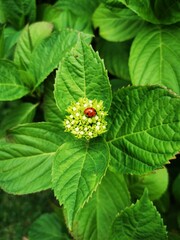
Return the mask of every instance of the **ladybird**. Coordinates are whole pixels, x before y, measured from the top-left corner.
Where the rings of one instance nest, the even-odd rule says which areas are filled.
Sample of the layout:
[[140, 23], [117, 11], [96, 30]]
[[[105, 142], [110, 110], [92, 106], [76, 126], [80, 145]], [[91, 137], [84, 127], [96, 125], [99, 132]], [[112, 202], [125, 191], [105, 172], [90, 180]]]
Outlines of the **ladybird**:
[[97, 113], [95, 109], [91, 107], [87, 108], [84, 110], [84, 114], [89, 118], [93, 118], [92, 117], [96, 116]]

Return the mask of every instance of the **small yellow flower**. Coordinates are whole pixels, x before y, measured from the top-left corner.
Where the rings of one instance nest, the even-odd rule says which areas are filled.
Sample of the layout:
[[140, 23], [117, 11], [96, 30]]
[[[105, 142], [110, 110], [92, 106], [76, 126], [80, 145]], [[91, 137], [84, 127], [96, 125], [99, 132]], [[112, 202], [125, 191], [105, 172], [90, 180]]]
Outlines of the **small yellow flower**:
[[103, 101], [101, 100], [99, 101], [95, 99], [94, 100], [90, 100], [86, 98], [80, 98], [78, 102], [74, 102], [68, 107], [67, 111], [69, 114], [64, 120], [65, 131], [70, 132], [76, 136], [78, 138], [85, 138], [89, 140], [90, 139], [96, 137], [107, 131], [106, 130], [107, 122], [106, 123], [105, 116], [106, 118], [108, 112], [104, 111]]

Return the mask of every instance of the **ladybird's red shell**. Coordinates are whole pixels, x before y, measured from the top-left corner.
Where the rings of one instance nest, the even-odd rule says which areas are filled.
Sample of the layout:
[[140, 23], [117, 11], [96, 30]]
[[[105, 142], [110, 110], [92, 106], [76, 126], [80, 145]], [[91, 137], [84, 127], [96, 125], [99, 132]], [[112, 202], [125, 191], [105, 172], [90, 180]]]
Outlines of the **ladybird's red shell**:
[[93, 118], [92, 117], [96, 116], [97, 113], [95, 109], [91, 107], [87, 108], [84, 110], [84, 114], [89, 118]]

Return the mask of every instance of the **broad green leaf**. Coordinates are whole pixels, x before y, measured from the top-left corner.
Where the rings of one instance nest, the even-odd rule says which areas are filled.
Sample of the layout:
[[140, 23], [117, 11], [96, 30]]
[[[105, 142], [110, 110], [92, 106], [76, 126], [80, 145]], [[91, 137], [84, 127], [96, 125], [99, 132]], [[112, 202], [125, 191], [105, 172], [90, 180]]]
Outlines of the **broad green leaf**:
[[64, 4], [63, 2], [57, 2], [57, 4], [48, 9], [51, 12], [47, 15], [52, 14], [52, 12], [59, 12], [55, 20], [53, 17], [52, 20], [54, 23], [56, 28], [60, 30], [68, 28], [73, 29], [91, 34], [93, 34], [92, 27], [91, 19], [90, 16], [87, 15], [87, 11], [80, 13], [81, 8], [79, 7], [77, 3], [74, 9], [73, 3], [72, 5], [66, 6], [68, 4]]
[[29, 23], [34, 21], [36, 17], [36, 1], [34, 0], [0, 0], [0, 6], [2, 7], [5, 21], [8, 23], [10, 23], [13, 27], [17, 29], [21, 29], [26, 23]]
[[126, 183], [122, 175], [113, 173], [108, 170], [101, 183], [98, 187], [96, 191], [85, 205], [84, 207], [80, 209], [75, 218], [73, 225], [73, 235], [75, 239], [92, 240], [109, 240], [109, 234], [111, 226], [117, 214], [126, 207], [130, 205], [130, 198], [129, 193], [127, 189]]
[[60, 0], [62, 1], [57, 1], [53, 7], [60, 10], [58, 21], [56, 20], [55, 26], [56, 25], [58, 29], [67, 28], [72, 28], [77, 30], [80, 31], [92, 34], [92, 23], [91, 18], [94, 11], [101, 1], [102, 0], [95, 0], [97, 1], [91, 0], [80, 0], [82, 1], [76, 0]]
[[56, 196], [60, 203], [64, 205], [64, 207], [66, 214], [68, 228], [71, 229], [75, 215], [80, 208], [82, 208], [86, 201], [90, 198], [92, 194], [100, 183], [107, 170], [109, 159], [109, 154], [107, 145], [105, 141], [101, 138], [97, 138], [91, 141], [87, 141], [73, 140], [61, 145], [57, 152], [53, 162], [52, 173], [52, 178], [53, 188]]
[[51, 187], [51, 173], [52, 161], [54, 157], [55, 153], [59, 146], [65, 142], [68, 138], [70, 136], [66, 133], [57, 125], [49, 123], [31, 123], [27, 124], [21, 125], [12, 130], [9, 138], [12, 143], [7, 143], [0, 146], [0, 187], [6, 191], [11, 193], [18, 194], [24, 194], [31, 193], [47, 189]]
[[86, 15], [91, 16], [94, 11], [97, 7], [102, 1], [103, 0], [95, 0], [97, 1], [91, 0], [80, 0], [82, 1], [76, 0], [63, 0], [59, 1], [56, 1], [58, 2], [54, 5], [61, 8], [70, 10], [71, 11], [75, 14], [77, 14], [77, 8], [79, 14], [82, 15], [86, 13]]
[[108, 71], [113, 75], [120, 78], [130, 80], [128, 63], [130, 46], [130, 42], [121, 42], [117, 43], [113, 42], [109, 42], [102, 39], [100, 39], [99, 41], [98, 39], [97, 50], [99, 51], [100, 57], [104, 59], [105, 65]]
[[[80, 12], [81, 8], [76, 4], [75, 9], [73, 2], [69, 1], [68, 2], [58, 1], [55, 5], [47, 4], [41, 4], [39, 7], [38, 11], [40, 12], [40, 16], [39, 16], [43, 21], [47, 21], [53, 23], [56, 29], [60, 30], [68, 28], [72, 29], [76, 29], [76, 30], [92, 34], [92, 30], [91, 21], [90, 17], [87, 14], [87, 12], [81, 14]], [[72, 3], [69, 5], [68, 7], [68, 3]]]
[[0, 58], [3, 58], [5, 54], [5, 44], [4, 33], [4, 29], [5, 27], [4, 26], [0, 26]]
[[141, 198], [141, 199], [136, 202], [136, 204], [132, 204], [129, 208], [127, 208], [123, 211], [120, 214], [114, 222], [112, 229], [112, 235], [110, 239], [115, 240], [136, 240], [141, 239], [152, 240], [164, 240], [168, 239], [167, 236], [166, 229], [160, 216], [160, 215], [149, 199], [146, 191], [145, 192]]
[[70, 239], [67, 233], [65, 232], [64, 231], [63, 227], [61, 224], [59, 219], [57, 215], [53, 213], [48, 213], [41, 215], [30, 227], [28, 237], [29, 235], [29, 240], [41, 240], [39, 239], [48, 240], [66, 240]]
[[[145, 20], [149, 22], [155, 23], [159, 23], [155, 16], [152, 8], [152, 4], [150, 0], [145, 0], [141, 1], [137, 0], [117, 0], [117, 2], [121, 2], [122, 3], [128, 8], [138, 15], [140, 17]], [[109, 0], [108, 2], [114, 2], [113, 0]]]
[[29, 91], [30, 90], [26, 87], [21, 79], [20, 73], [15, 65], [11, 62], [4, 60], [0, 60], [0, 101], [9, 101], [13, 100], [18, 99], [26, 95]]
[[0, 126], [0, 136], [4, 135], [5, 132], [9, 129], [16, 126], [16, 125], [24, 123], [32, 122], [32, 121], [34, 117], [37, 105], [38, 104], [24, 103], [16, 103], [19, 104], [14, 107], [8, 108], [5, 114], [1, 117]]
[[133, 86], [118, 90], [114, 98], [109, 115], [111, 120], [107, 134], [107, 141], [109, 145], [111, 156], [110, 166], [115, 170], [124, 173], [128, 173], [141, 174], [152, 171], [158, 168], [162, 168], [180, 149], [180, 111], [176, 111], [180, 108], [180, 98], [163, 88], [158, 86]]
[[180, 92], [180, 69], [178, 64], [180, 57], [180, 50], [179, 46], [180, 32], [179, 28], [177, 26], [165, 27], [156, 26], [150, 25], [140, 31], [133, 42], [131, 49], [130, 56], [129, 64], [130, 68], [130, 73], [133, 85], [139, 85], [156, 84], [163, 85], [171, 89], [175, 92], [179, 94]]
[[160, 0], [156, 1], [146, 0], [141, 1], [137, 0], [117, 0], [117, 2], [121, 2], [130, 9], [145, 20], [149, 22], [157, 24], [157, 23], [170, 24], [180, 21], [180, 16], [179, 12], [180, 8], [180, 4], [179, 1], [175, 0]]
[[180, 183], [180, 174], [178, 174], [178, 175], [174, 181], [173, 184], [173, 189], [172, 187], [173, 194], [177, 202], [180, 203], [180, 187], [179, 189]]
[[60, 32], [54, 32], [52, 35], [41, 42], [36, 49], [34, 49], [30, 62], [29, 67], [29, 71], [31, 72], [35, 79], [36, 84], [35, 87], [36, 87], [47, 78], [47, 77], [58, 65], [61, 59], [65, 56], [66, 52], [70, 50], [76, 43], [78, 39], [81, 36], [87, 39], [89, 36], [83, 34], [76, 31], [70, 30], [64, 30]]
[[93, 34], [91, 20], [85, 13], [83, 15], [79, 15], [79, 13], [76, 5], [76, 14], [68, 10], [62, 10], [59, 16], [58, 22], [56, 22], [56, 27], [60, 30], [67, 28], [71, 28], [80, 31], [90, 34]]
[[50, 35], [52, 31], [53, 27], [54, 26], [50, 23], [44, 22], [37, 22], [31, 25], [27, 25], [23, 30], [18, 40], [14, 55], [14, 59], [15, 63], [21, 67], [23, 69], [28, 69], [29, 64], [34, 48], [36, 48], [42, 41], [44, 39]]
[[134, 13], [130, 10], [126, 8], [108, 8], [105, 4], [101, 4], [96, 10], [93, 16], [93, 20], [94, 26], [95, 28], [99, 28], [99, 33], [101, 37], [109, 41], [116, 42], [122, 42], [131, 39], [136, 35], [143, 25], [144, 23], [141, 18], [140, 18]]
[[58, 106], [63, 115], [65, 115], [67, 107], [71, 104], [72, 101], [78, 101], [79, 98], [85, 97], [91, 99], [103, 100], [106, 111], [110, 108], [111, 100], [111, 92], [109, 80], [103, 62], [100, 58], [98, 54], [93, 50], [91, 46], [87, 45], [81, 37], [76, 46], [69, 52], [61, 62], [58, 70], [56, 75], [55, 84], [55, 99]]
[[139, 175], [129, 175], [128, 177], [128, 181], [129, 189], [133, 197], [138, 198], [142, 195], [145, 188], [149, 189], [148, 190], [150, 200], [155, 201], [153, 200], [159, 199], [162, 195], [167, 189], [168, 185], [169, 181], [168, 183], [169, 178], [168, 177], [168, 173], [166, 168], [161, 168], [163, 169], [159, 169], [147, 174], [138, 176]]
[[0, 54], [1, 58], [6, 59], [13, 59], [14, 49], [16, 43], [19, 36], [21, 32], [22, 31], [18, 31], [13, 28], [9, 26], [3, 26], [1, 31], [0, 38], [1, 45], [0, 50]]
[[53, 94], [54, 88], [54, 81], [50, 80], [52, 79], [47, 79], [49, 80], [45, 82], [44, 93], [44, 104], [43, 102], [44, 117], [47, 122], [52, 122], [61, 124], [60, 123], [64, 118], [61, 113], [59, 109], [56, 104], [54, 97], [54, 92]]
[[3, 0], [0, 0], [0, 23], [2, 24], [6, 22], [5, 13], [3, 7]]
[[41, 3], [43, 4], [38, 4], [37, 9], [37, 20], [40, 21], [44, 21], [54, 23], [52, 24], [56, 26], [56, 22], [60, 21], [59, 20], [59, 16], [61, 12], [61, 10], [57, 7], [51, 4], [45, 3]]

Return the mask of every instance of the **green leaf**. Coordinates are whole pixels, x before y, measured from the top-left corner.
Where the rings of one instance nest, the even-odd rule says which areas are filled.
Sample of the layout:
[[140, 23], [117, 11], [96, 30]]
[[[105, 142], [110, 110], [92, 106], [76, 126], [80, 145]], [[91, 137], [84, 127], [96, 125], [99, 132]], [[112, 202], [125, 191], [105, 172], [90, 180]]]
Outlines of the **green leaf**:
[[103, 0], [95, 0], [97, 1], [91, 0], [80, 0], [82, 1], [76, 0], [63, 0], [59, 1], [56, 1], [58, 2], [54, 5], [61, 8], [70, 10], [71, 11], [75, 14], [77, 14], [77, 8], [79, 14], [82, 15], [86, 13], [86, 15], [91, 16], [94, 11], [97, 7], [102, 1]]
[[52, 122], [56, 123], [61, 124], [64, 118], [61, 113], [59, 109], [56, 104], [53, 91], [54, 91], [54, 83], [53, 79], [47, 79], [49, 80], [45, 82], [44, 95], [44, 104], [43, 102], [44, 117], [47, 122]]
[[0, 0], [0, 23], [2, 24], [6, 22], [5, 13], [5, 12], [3, 8], [3, 0]]
[[28, 69], [29, 64], [34, 48], [36, 48], [42, 41], [44, 39], [50, 35], [52, 31], [53, 27], [54, 26], [50, 23], [44, 22], [37, 22], [31, 25], [27, 25], [23, 30], [18, 40], [14, 55], [14, 62], [18, 65], [23, 69]]
[[132, 83], [135, 85], [160, 84], [172, 89], [176, 93], [180, 94], [180, 69], [178, 64], [180, 57], [180, 50], [179, 46], [180, 32], [179, 28], [176, 26], [167, 27], [157, 26], [150, 25], [140, 31], [133, 42], [131, 49], [130, 56], [129, 64], [130, 68], [130, 74], [132, 79]]
[[175, 23], [179, 21], [180, 21], [180, 17], [179, 13], [180, 5], [179, 1], [175, 0], [161, 0], [155, 1], [145, 0], [141, 1], [137, 0], [118, 0], [118, 2], [122, 2], [124, 4], [130, 9], [145, 20], [152, 23], [159, 24], [157, 23], [170, 24]]
[[7, 143], [0, 146], [0, 184], [1, 188], [8, 192], [16, 194], [24, 194], [31, 193], [47, 189], [51, 187], [51, 173], [52, 161], [54, 157], [56, 151], [61, 144], [68, 139], [69, 135], [66, 133], [57, 125], [49, 123], [29, 123], [17, 127], [12, 130], [9, 136], [11, 143]]
[[[91, 34], [93, 34], [92, 29], [91, 16], [94, 9], [98, 3], [98, 1], [92, 1], [94, 0], [89, 1], [85, 0], [80, 1], [72, 0], [64, 0], [62, 1], [57, 1], [54, 6], [49, 6], [47, 10], [46, 8], [46, 13], [45, 17], [48, 18], [52, 18], [52, 20], [55, 24], [56, 28], [60, 30], [67, 28], [75, 29], [79, 31], [85, 32]], [[56, 15], [54, 20], [52, 13], [53, 15], [53, 11]]]
[[5, 44], [4, 31], [5, 27], [3, 26], [4, 25], [0, 26], [0, 58], [3, 58], [5, 54]]
[[19, 36], [21, 32], [22, 31], [18, 31], [13, 28], [9, 26], [3, 26], [3, 29], [1, 31], [0, 41], [1, 43], [0, 52], [1, 58], [6, 59], [13, 59], [14, 49], [16, 43]]
[[62, 114], [65, 115], [67, 107], [71, 104], [72, 101], [78, 101], [79, 98], [85, 97], [89, 99], [95, 99], [104, 101], [105, 110], [108, 110], [110, 108], [111, 100], [111, 92], [109, 80], [103, 62], [99, 57], [98, 53], [95, 53], [91, 46], [87, 45], [81, 38], [76, 45], [63, 59], [57, 72], [55, 82], [55, 99], [58, 106]]
[[77, 212], [85, 203], [96, 189], [100, 183], [106, 171], [108, 166], [109, 156], [108, 148], [106, 142], [100, 138], [96, 138], [91, 141], [87, 141], [73, 140], [63, 144], [58, 150], [53, 162], [52, 172], [52, 176], [53, 188], [56, 196], [61, 204], [63, 204], [66, 212], [67, 222], [68, 228], [71, 229], [75, 215]]
[[162, 195], [167, 189], [168, 185], [169, 181], [168, 183], [169, 178], [168, 177], [168, 173], [166, 168], [162, 168], [152, 172], [145, 175], [139, 175], [141, 176], [135, 175], [129, 175], [128, 177], [128, 181], [129, 189], [133, 197], [138, 198], [142, 195], [145, 188], [149, 189], [148, 190], [150, 200], [155, 201], [153, 200], [159, 199]]
[[53, 213], [48, 213], [41, 215], [31, 226], [29, 230], [29, 240], [37, 240], [41, 239], [46, 240], [66, 240], [70, 239], [68, 236], [68, 234], [64, 232], [63, 226], [61, 224], [59, 219], [57, 215]]
[[34, 21], [36, 17], [36, 1], [34, 0], [9, 0], [3, 1], [5, 0], [0, 0], [0, 4], [3, 10], [4, 16], [5, 21], [11, 24], [14, 28], [19, 29], [21, 28], [27, 23]]
[[18, 99], [26, 95], [29, 91], [29, 89], [25, 86], [24, 85], [21, 79], [20, 73], [15, 65], [11, 62], [4, 60], [0, 60], [0, 101], [9, 101], [13, 100]]
[[94, 11], [100, 3], [103, 0], [95, 0], [97, 1], [91, 0], [80, 0], [82, 1], [76, 0], [60, 0], [62, 1], [57, 1], [54, 6], [55, 7], [60, 10], [58, 22], [57, 20], [55, 24], [59, 29], [66, 28], [72, 28], [77, 30], [80, 31], [88, 33], [93, 34], [92, 27], [92, 15]]
[[105, 4], [101, 4], [96, 10], [93, 16], [93, 20], [94, 26], [95, 28], [99, 28], [99, 33], [101, 37], [109, 41], [116, 42], [122, 42], [131, 39], [136, 35], [143, 25], [144, 23], [137, 15], [130, 10], [126, 8], [108, 8]]
[[126, 184], [122, 175], [113, 173], [108, 170], [101, 183], [98, 187], [96, 191], [85, 205], [84, 207], [80, 209], [75, 218], [73, 228], [73, 235], [75, 239], [94, 240], [109, 240], [109, 234], [111, 226], [117, 214], [126, 207], [130, 205], [130, 198], [128, 190]]
[[145, 20], [149, 22], [155, 23], [159, 23], [159, 22], [156, 18], [153, 11], [152, 6], [152, 1], [148, 0], [138, 1], [140, 0], [117, 0], [117, 2], [119, 2], [123, 3], [126, 7], [130, 9], [140, 17]]
[[37, 105], [38, 104], [24, 103], [19, 103], [18, 101], [17, 105], [10, 108], [6, 111], [4, 116], [1, 118], [0, 125], [0, 136], [1, 136], [9, 129], [19, 124], [31, 122], [33, 120], [35, 113]]
[[99, 41], [98, 39], [97, 50], [99, 51], [100, 57], [104, 59], [105, 65], [107, 69], [111, 74], [123, 79], [130, 80], [128, 63], [129, 57], [130, 43], [128, 42], [123, 42], [117, 43], [113, 42], [109, 42], [102, 39], [100, 39]]
[[152, 171], [157, 168], [161, 168], [180, 150], [180, 112], [176, 110], [180, 108], [180, 98], [165, 89], [158, 86], [133, 86], [118, 90], [112, 103], [111, 111], [109, 114], [111, 121], [107, 135], [107, 140], [109, 145], [111, 156], [110, 166], [115, 170], [124, 173], [129, 173], [140, 174]]
[[166, 229], [160, 216], [156, 209], [148, 198], [148, 195], [146, 190], [141, 199], [137, 201], [135, 205], [134, 204], [127, 208], [123, 211], [121, 213], [114, 222], [112, 229], [112, 234], [111, 239], [114, 240], [118, 239], [125, 240], [136, 240], [141, 239], [152, 240], [164, 240], [168, 239], [167, 236]]
[[82, 35], [86, 40], [89, 36], [77, 32], [72, 30], [64, 30], [60, 32], [55, 32], [49, 37], [42, 41], [42, 43], [38, 45], [38, 46], [33, 52], [29, 66], [29, 71], [31, 72], [35, 79], [36, 84], [35, 87], [36, 87], [47, 78], [47, 77], [58, 65], [61, 59], [65, 56], [66, 52], [70, 50], [76, 43], [78, 39]]
[[78, 30], [86, 33], [93, 34], [92, 23], [92, 15], [94, 11], [97, 7], [100, 4], [101, 0], [95, 0], [97, 1], [91, 0], [80, 0], [82, 1], [76, 0], [60, 0], [62, 1], [57, 1], [53, 7], [53, 10], [59, 10], [59, 15], [58, 19], [55, 20], [55, 26], [60, 30], [64, 28], [70, 28]]
[[59, 18], [59, 16], [61, 12], [61, 10], [57, 7], [51, 4], [45, 3], [41, 3], [43, 4], [38, 4], [37, 9], [37, 20], [40, 21], [51, 22], [57, 29], [56, 24], [58, 24]]

